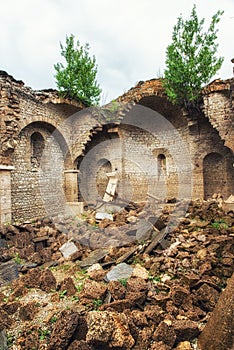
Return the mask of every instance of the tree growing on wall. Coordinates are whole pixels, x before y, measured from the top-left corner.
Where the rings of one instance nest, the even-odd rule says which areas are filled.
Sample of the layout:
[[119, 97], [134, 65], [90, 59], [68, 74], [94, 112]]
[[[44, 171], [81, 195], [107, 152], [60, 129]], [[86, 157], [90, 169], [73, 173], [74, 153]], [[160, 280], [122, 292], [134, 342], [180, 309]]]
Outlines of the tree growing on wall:
[[172, 43], [167, 47], [166, 54], [166, 68], [164, 72], [164, 76], [163, 85], [170, 101], [174, 104], [183, 105], [188, 108], [196, 106], [203, 86], [208, 83], [212, 77], [220, 68], [223, 62], [223, 57], [216, 57], [218, 44], [216, 42], [218, 30], [216, 28], [224, 11], [219, 11], [212, 17], [210, 25], [206, 31], [204, 29], [204, 18], [199, 21], [196, 11], [196, 7], [194, 4], [189, 20], [183, 20], [182, 16], [179, 17], [177, 23], [174, 27], [172, 37]]
[[60, 63], [54, 64], [56, 82], [58, 90], [62, 96], [81, 100], [89, 106], [98, 103], [100, 99], [101, 90], [96, 80], [97, 72], [96, 58], [89, 55], [89, 45], [86, 43], [83, 47], [79, 41], [75, 41], [75, 37], [71, 34], [70, 36], [66, 36], [66, 42], [65, 47], [60, 43], [62, 57], [64, 57], [66, 64]]

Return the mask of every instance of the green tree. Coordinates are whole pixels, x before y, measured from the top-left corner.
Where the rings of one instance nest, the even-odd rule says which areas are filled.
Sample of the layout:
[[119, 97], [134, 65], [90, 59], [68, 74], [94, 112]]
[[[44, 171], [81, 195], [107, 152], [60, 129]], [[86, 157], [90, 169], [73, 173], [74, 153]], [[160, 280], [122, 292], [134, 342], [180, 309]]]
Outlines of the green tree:
[[196, 6], [194, 5], [189, 19], [184, 21], [181, 15], [177, 23], [174, 27], [172, 37], [172, 43], [167, 47], [166, 54], [166, 68], [164, 72], [164, 76], [163, 85], [170, 101], [174, 104], [184, 105], [186, 108], [195, 107], [200, 96], [202, 87], [209, 82], [212, 77], [220, 68], [223, 62], [223, 57], [217, 58], [216, 53], [218, 45], [216, 42], [217, 36], [217, 31], [216, 26], [219, 21], [223, 11], [218, 11], [212, 18], [210, 25], [206, 31], [204, 29], [204, 17], [200, 22], [196, 12]]
[[89, 46], [86, 42], [85, 46], [80, 45], [80, 41], [75, 41], [75, 37], [71, 34], [70, 36], [66, 36], [66, 45], [64, 46], [60, 43], [61, 50], [61, 54], [64, 58], [66, 62], [65, 67], [62, 63], [58, 63], [54, 65], [56, 73], [55, 75], [57, 87], [62, 96], [66, 97], [70, 97], [75, 99], [79, 99], [86, 103], [88, 106], [99, 103], [100, 99], [101, 90], [97, 82], [96, 78], [97, 72], [97, 68], [95, 56], [91, 58], [89, 55]]

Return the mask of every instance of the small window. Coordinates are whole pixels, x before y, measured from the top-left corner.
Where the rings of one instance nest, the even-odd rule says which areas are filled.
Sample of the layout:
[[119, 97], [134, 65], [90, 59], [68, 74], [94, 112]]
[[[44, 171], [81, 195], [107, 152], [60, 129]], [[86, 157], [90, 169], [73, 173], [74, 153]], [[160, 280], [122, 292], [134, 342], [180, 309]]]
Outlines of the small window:
[[166, 171], [166, 158], [164, 154], [159, 154], [157, 158], [158, 166], [158, 170], [159, 174], [167, 172]]
[[36, 132], [31, 135], [31, 162], [34, 167], [38, 167], [40, 164], [41, 159], [43, 152], [45, 144], [45, 142], [43, 136], [38, 132]]

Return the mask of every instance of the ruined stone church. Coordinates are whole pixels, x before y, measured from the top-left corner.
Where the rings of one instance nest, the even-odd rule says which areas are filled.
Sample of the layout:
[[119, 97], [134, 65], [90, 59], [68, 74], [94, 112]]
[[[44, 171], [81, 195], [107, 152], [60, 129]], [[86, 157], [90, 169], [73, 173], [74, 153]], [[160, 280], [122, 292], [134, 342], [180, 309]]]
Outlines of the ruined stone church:
[[62, 213], [68, 208], [77, 212], [84, 203], [94, 203], [105, 194], [108, 178], [112, 173], [118, 180], [118, 196], [126, 201], [145, 202], [150, 198], [205, 199], [212, 197], [216, 193], [220, 193], [225, 200], [233, 193], [234, 183], [234, 103], [233, 99], [234, 79], [216, 80], [203, 89], [203, 102], [201, 110], [189, 113], [169, 102], [158, 79], [141, 82], [110, 104], [101, 108], [87, 108], [82, 102], [61, 98], [55, 90], [34, 91], [1, 70], [0, 75], [0, 109], [1, 113], [0, 124], [1, 135], [0, 142], [0, 224], [30, 220], [40, 217]]

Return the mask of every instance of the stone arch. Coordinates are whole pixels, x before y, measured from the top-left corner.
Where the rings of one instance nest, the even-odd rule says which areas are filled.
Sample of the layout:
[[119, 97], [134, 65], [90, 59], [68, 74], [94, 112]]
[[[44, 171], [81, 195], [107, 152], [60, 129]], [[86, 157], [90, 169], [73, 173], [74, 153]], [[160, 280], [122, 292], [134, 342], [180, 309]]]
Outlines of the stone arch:
[[98, 199], [102, 198], [105, 191], [108, 179], [105, 175], [110, 170], [121, 171], [120, 137], [117, 131], [108, 125], [97, 131], [91, 135], [90, 139], [85, 146], [82, 156], [79, 149], [77, 152], [77, 156], [74, 162], [74, 166], [78, 169], [78, 200], [90, 203], [94, 203]]
[[[63, 132], [56, 121], [52, 121], [45, 117], [41, 117], [37, 119], [39, 120], [34, 121], [28, 123], [25, 121], [21, 124], [21, 128], [19, 133], [19, 137], [23, 134], [21, 133], [26, 131], [28, 138], [32, 138], [32, 135], [35, 134], [40, 138], [39, 133], [43, 137], [42, 133], [37, 131], [39, 130], [37, 129], [48, 131], [58, 143], [60, 146], [62, 153], [63, 153], [64, 163], [65, 168], [68, 169], [72, 167], [71, 153], [70, 150], [68, 138]], [[29, 127], [32, 127], [34, 131], [32, 132], [28, 131]], [[44, 136], [44, 147], [46, 143], [46, 138]], [[33, 118], [29, 119], [33, 120]]]
[[66, 200], [64, 191], [65, 185], [65, 176], [64, 171], [70, 167], [71, 159], [68, 146], [62, 134], [51, 124], [42, 122], [33, 122], [23, 128], [18, 136], [18, 141], [13, 154], [13, 160], [15, 169], [12, 172], [12, 212], [14, 221], [22, 221], [31, 219], [35, 217], [49, 216], [64, 212]]
[[204, 192], [204, 199], [207, 199], [211, 197], [216, 193], [221, 193], [222, 195], [226, 186], [226, 168], [225, 159], [223, 155], [219, 153], [215, 152], [213, 152], [206, 155], [203, 160], [203, 170]]

